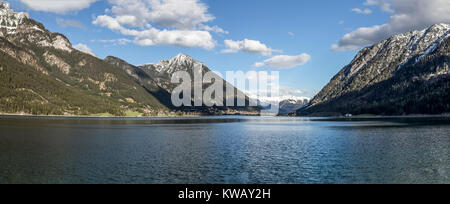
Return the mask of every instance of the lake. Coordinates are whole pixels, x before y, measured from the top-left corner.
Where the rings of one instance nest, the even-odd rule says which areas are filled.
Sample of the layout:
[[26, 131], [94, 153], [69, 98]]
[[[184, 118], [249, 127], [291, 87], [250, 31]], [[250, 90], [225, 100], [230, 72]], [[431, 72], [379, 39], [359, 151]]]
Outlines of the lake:
[[291, 183], [296, 184], [337, 183], [450, 183], [450, 118], [440, 117], [396, 118], [361, 118], [357, 119], [337, 118], [296, 118], [232, 117], [170, 118], [153, 119], [141, 118], [137, 119], [113, 118], [109, 119], [91, 118], [73, 118], [5, 117], [0, 118], [0, 183], [112, 183], [227, 184], [266, 184]]

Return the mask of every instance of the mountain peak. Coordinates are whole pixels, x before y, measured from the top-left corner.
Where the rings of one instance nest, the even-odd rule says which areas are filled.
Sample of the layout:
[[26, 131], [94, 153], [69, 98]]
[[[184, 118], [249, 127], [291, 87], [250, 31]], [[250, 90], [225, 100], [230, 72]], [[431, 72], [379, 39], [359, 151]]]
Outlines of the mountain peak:
[[438, 23], [440, 24], [435, 24], [430, 27], [430, 29], [437, 29], [442, 30], [442, 29], [446, 30], [450, 29], [450, 24], [444, 23]]
[[155, 65], [159, 68], [157, 68], [160, 72], [164, 71], [171, 74], [177, 71], [186, 71], [191, 70], [196, 66], [203, 66], [203, 63], [199, 62], [191, 57], [185, 54], [180, 53], [180, 54], [169, 60], [164, 60]]
[[188, 55], [181, 53], [178, 54], [178, 55], [173, 58], [193, 58]]
[[10, 8], [10, 4], [7, 2], [0, 2], [0, 9], [9, 9]]
[[197, 66], [203, 67], [204, 65], [203, 63], [198, 61], [194, 59], [190, 56], [182, 53], [179, 53], [179, 54], [172, 58], [168, 60], [163, 60], [156, 64], [151, 64], [153, 63], [145, 64], [138, 67], [144, 67], [148, 69], [153, 69], [160, 73], [165, 73], [172, 74], [177, 71], [189, 71], [193, 70], [194, 67]]
[[6, 2], [0, 1], [0, 16], [5, 17], [12, 17], [29, 18], [29, 17], [28, 13], [22, 12], [14, 12], [10, 7], [10, 3]]
[[29, 18], [29, 17], [28, 13], [20, 12], [15, 12], [11, 9], [10, 8], [10, 4], [7, 2], [0, 1], [0, 28], [6, 29], [8, 34], [14, 33], [18, 26], [23, 23], [25, 19]]
[[190, 62], [191, 63], [196, 61], [192, 58], [192, 57], [182, 53], [179, 53], [179, 54], [170, 60], [171, 64], [174, 62], [176, 62], [178, 64], [183, 63], [181, 64], [186, 64], [186, 62]]
[[114, 60], [117, 61], [115, 60], [120, 61], [125, 61], [117, 57], [113, 56], [107, 56], [104, 60], [105, 61], [109, 61]]
[[441, 23], [439, 24], [435, 24], [426, 29], [422, 31], [421, 32], [434, 34], [435, 35], [440, 35], [440, 36], [444, 35], [444, 34], [449, 32], [450, 28], [450, 26], [449, 24]]

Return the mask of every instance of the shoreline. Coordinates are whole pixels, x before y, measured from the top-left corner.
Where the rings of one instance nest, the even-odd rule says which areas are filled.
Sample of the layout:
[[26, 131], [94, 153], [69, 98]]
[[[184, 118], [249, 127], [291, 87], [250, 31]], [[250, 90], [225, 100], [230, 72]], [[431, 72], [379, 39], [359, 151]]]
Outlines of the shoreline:
[[[75, 120], [79, 119], [81, 120], [88, 119], [121, 120], [128, 120], [126, 119], [135, 120], [144, 120], [167, 119], [192, 119], [203, 118], [226, 117], [259, 117], [264, 118], [268, 116], [254, 115], [197, 115], [175, 116], [136, 116], [138, 117], [130, 116], [88, 116], [66, 115], [40, 115], [20, 114], [16, 114], [0, 113], [0, 119], [49, 119], [62, 120], [66, 119]], [[357, 116], [347, 117], [343, 116], [337, 117], [321, 117], [295, 116], [297, 117], [289, 116], [270, 116], [277, 118], [289, 118], [293, 119], [297, 118], [320, 119], [358, 119], [386, 119], [393, 118], [391, 119], [400, 118], [450, 118], [450, 114], [429, 115], [419, 114], [411, 114], [413, 115], [389, 116]]]
[[200, 118], [225, 117], [234, 117], [232, 116], [241, 117], [259, 117], [259, 115], [196, 115], [174, 116], [119, 116], [89, 116], [67, 115], [41, 115], [19, 114], [14, 114], [0, 113], [0, 119], [38, 119], [49, 119], [62, 120], [67, 119], [74, 120], [78, 119], [82, 120], [87, 119], [94, 119], [117, 120], [124, 120], [128, 119], [133, 120], [139, 120], [172, 119], [191, 119]]
[[372, 119], [381, 118], [426, 118], [445, 117], [450, 117], [450, 114], [439, 114], [435, 115], [419, 114], [413, 114], [409, 115], [399, 115], [385, 116], [381, 115], [367, 116], [352, 116], [348, 117], [344, 116], [328, 117], [324, 117], [327, 118], [331, 118], [348, 119], [360, 119], [369, 118], [367, 119], [374, 118]]

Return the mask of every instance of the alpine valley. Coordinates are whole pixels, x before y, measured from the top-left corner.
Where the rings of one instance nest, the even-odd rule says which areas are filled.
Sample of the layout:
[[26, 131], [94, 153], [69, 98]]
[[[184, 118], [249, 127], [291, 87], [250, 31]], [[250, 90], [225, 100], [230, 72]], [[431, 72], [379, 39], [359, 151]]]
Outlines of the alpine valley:
[[[62, 34], [50, 32], [40, 23], [30, 18], [28, 14], [11, 10], [7, 2], [0, 3], [0, 114], [92, 116], [153, 116], [198, 115], [258, 115], [261, 109], [265, 108], [264, 101], [259, 100], [260, 106], [250, 107], [250, 98], [230, 84], [224, 84], [224, 94], [227, 87], [234, 88], [234, 100], [243, 99], [247, 102], [245, 107], [209, 107], [205, 105], [198, 107], [176, 107], [172, 105], [171, 97], [177, 84], [170, 83], [174, 73], [178, 71], [187, 71], [192, 77], [198, 68], [204, 73], [211, 71], [206, 65], [184, 54], [180, 54], [171, 59], [154, 64], [135, 66], [119, 58], [112, 56], [102, 59], [74, 48], [68, 39]], [[303, 98], [289, 98], [281, 100], [279, 113], [302, 116], [382, 115], [440, 114], [450, 113], [449, 93], [450, 85], [449, 65], [450, 59], [450, 24], [436, 24], [426, 29], [396, 35], [376, 44], [361, 50], [350, 64], [344, 67], [313, 99]], [[223, 95], [224, 103], [230, 96]], [[208, 84], [204, 84], [202, 88], [206, 88]]]

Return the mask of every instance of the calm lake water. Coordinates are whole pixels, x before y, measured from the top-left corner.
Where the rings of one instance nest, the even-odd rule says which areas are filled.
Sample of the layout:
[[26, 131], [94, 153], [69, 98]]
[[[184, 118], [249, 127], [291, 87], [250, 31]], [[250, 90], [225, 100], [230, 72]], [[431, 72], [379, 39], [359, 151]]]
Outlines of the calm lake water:
[[0, 118], [0, 183], [199, 183], [339, 183], [450, 183], [450, 118], [399, 118], [367, 119], [289, 118], [229, 117], [210, 117], [208, 118], [136, 120], [122, 119], [48, 119], [38, 118], [28, 119]]

